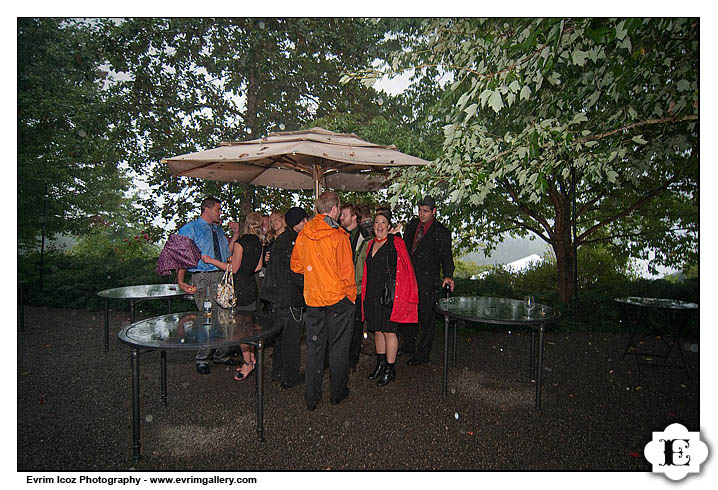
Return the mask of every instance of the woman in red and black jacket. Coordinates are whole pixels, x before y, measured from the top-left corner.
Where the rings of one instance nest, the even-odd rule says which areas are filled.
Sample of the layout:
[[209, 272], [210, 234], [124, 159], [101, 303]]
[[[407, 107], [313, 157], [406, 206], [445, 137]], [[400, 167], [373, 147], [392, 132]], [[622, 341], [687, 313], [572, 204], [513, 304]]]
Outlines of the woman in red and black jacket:
[[362, 284], [362, 315], [367, 325], [367, 330], [374, 332], [377, 364], [369, 379], [376, 379], [376, 385], [383, 386], [395, 379], [395, 365], [398, 346], [397, 332], [400, 324], [418, 322], [418, 291], [414, 270], [404, 241], [400, 235], [388, 235], [392, 218], [389, 209], [380, 209], [374, 219], [374, 237], [368, 244]]

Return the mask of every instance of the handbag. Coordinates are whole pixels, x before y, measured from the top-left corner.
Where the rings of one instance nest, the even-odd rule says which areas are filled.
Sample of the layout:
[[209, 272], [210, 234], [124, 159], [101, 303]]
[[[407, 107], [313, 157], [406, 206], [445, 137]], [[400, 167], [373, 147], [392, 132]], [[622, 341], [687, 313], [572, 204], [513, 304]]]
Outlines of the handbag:
[[216, 301], [219, 306], [223, 308], [232, 308], [237, 302], [233, 280], [231, 258], [228, 263], [228, 266], [226, 271], [219, 283], [217, 289]]
[[388, 308], [391, 308], [393, 304], [395, 293], [395, 279], [390, 268], [388, 258], [388, 253], [386, 254], [387, 276], [384, 286], [380, 300], [380, 304]]

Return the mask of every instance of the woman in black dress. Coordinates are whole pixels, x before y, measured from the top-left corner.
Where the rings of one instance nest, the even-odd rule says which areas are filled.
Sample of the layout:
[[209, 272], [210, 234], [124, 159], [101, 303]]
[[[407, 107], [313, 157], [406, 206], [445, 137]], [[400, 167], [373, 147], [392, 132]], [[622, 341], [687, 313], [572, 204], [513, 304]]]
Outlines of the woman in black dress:
[[[232, 252], [231, 262], [234, 275], [235, 294], [238, 300], [233, 310], [256, 312], [256, 303], [258, 295], [258, 288], [255, 273], [261, 269], [262, 244], [260, 238], [262, 219], [261, 213], [250, 212], [245, 219], [244, 232], [238, 239], [232, 238], [229, 245]], [[242, 343], [241, 348], [244, 363], [236, 369], [235, 380], [244, 380], [254, 371], [255, 359], [253, 348], [249, 345]], [[223, 270], [227, 270], [228, 264], [203, 255], [201, 259]]]
[[[395, 379], [395, 364], [398, 347], [397, 331], [399, 324], [417, 321], [418, 292], [414, 273], [404, 241], [400, 236], [388, 234], [391, 223], [391, 211], [387, 209], [380, 209], [374, 219], [374, 230], [375, 238], [369, 242], [364, 271], [362, 290], [363, 312], [368, 331], [374, 332], [377, 366], [368, 378], [376, 381], [377, 386], [384, 386]], [[383, 299], [386, 283], [393, 285], [391, 297]]]

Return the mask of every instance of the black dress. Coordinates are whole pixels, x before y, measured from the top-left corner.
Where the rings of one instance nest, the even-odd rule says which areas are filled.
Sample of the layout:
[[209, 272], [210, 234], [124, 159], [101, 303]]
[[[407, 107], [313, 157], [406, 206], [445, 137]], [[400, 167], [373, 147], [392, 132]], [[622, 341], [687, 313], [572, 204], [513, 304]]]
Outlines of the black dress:
[[374, 332], [378, 331], [390, 333], [397, 333], [398, 324], [389, 320], [391, 313], [391, 307], [382, 306], [380, 300], [387, 277], [390, 273], [395, 282], [397, 262], [397, 253], [393, 243], [393, 236], [389, 235], [386, 243], [372, 256], [371, 251], [373, 247], [368, 248], [369, 252], [366, 259], [366, 291], [364, 301], [364, 312], [368, 331]]
[[[262, 252], [262, 246], [259, 239], [256, 235], [246, 234], [240, 237], [234, 246], [241, 245], [243, 249], [241, 264], [234, 274], [235, 293], [237, 297], [237, 304], [235, 309], [247, 309], [253, 311], [256, 307], [256, 301], [258, 294], [258, 289], [255, 277], [255, 270]], [[237, 266], [233, 263], [233, 268]]]

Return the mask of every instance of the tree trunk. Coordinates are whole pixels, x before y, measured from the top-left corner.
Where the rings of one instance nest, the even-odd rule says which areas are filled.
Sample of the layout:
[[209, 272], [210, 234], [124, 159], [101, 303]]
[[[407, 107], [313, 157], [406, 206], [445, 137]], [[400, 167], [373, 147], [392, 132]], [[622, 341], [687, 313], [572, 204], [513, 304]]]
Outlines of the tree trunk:
[[551, 244], [555, 253], [557, 264], [557, 275], [559, 299], [563, 303], [567, 304], [573, 299], [575, 294], [574, 271], [574, 252], [572, 236], [572, 223], [569, 199], [558, 199], [555, 203], [556, 211], [556, 219], [554, 227], [554, 239]]

